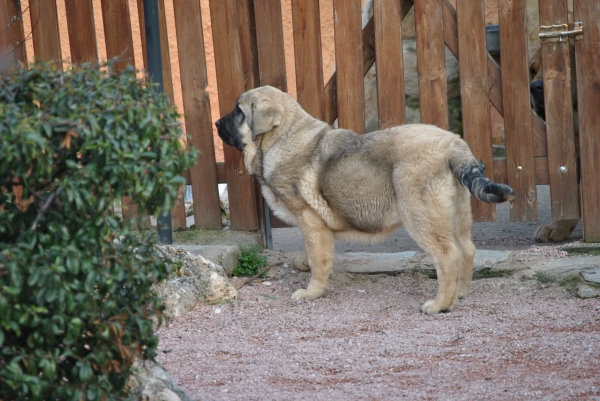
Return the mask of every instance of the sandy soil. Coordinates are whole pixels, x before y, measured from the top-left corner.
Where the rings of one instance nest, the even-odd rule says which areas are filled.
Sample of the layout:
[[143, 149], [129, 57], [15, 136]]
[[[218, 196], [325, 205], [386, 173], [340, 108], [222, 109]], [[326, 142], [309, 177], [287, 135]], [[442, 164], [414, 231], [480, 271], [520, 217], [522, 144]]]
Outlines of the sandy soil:
[[[556, 284], [542, 284], [517, 272], [512, 277], [476, 280], [469, 295], [450, 313], [428, 317], [420, 312], [420, 305], [435, 294], [437, 282], [418, 273], [396, 275], [353, 275], [339, 271], [334, 272], [327, 298], [291, 302], [290, 296], [294, 290], [307, 285], [309, 274], [286, 267], [273, 268], [267, 281], [255, 282], [239, 290], [239, 300], [232, 304], [202, 307], [160, 329], [159, 359], [189, 395], [200, 400], [286, 400], [290, 399], [369, 400], [420, 399], [469, 400], [541, 399], [545, 400], [600, 399], [600, 299], [583, 300], [574, 298]], [[286, 255], [272, 253], [270, 261], [288, 261]]]

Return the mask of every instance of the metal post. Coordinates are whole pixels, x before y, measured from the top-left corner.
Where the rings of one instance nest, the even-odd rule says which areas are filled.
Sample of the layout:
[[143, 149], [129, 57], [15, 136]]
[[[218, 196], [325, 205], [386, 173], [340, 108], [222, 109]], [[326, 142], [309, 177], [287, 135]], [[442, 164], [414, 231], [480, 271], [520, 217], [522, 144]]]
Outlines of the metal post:
[[[163, 83], [161, 49], [160, 33], [158, 9], [158, 0], [143, 0], [147, 55], [148, 71], [151, 80], [158, 84], [158, 91], [163, 93]], [[157, 225], [160, 242], [166, 245], [173, 244], [172, 235], [171, 210], [165, 214], [157, 217]]]

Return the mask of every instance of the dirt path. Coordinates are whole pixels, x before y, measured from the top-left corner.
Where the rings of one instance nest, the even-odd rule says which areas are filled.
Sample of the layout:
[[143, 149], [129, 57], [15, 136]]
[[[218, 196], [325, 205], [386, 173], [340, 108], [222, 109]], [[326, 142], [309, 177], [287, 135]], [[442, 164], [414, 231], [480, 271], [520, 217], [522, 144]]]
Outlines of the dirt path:
[[294, 399], [357, 400], [433, 399], [454, 400], [494, 400], [517, 399], [535, 400], [600, 399], [600, 299], [583, 300], [574, 298], [556, 284], [545, 285], [516, 273], [513, 277], [475, 280], [469, 295], [450, 313], [429, 317], [420, 312], [420, 305], [436, 293], [436, 282], [418, 273], [398, 275], [353, 275], [339, 271], [334, 272], [328, 297], [292, 303], [289, 298], [294, 289], [307, 286], [309, 275], [290, 268], [274, 268], [267, 282], [257, 282], [241, 289], [237, 303], [199, 308], [160, 330], [159, 359], [186, 393], [198, 400], [285, 400]]

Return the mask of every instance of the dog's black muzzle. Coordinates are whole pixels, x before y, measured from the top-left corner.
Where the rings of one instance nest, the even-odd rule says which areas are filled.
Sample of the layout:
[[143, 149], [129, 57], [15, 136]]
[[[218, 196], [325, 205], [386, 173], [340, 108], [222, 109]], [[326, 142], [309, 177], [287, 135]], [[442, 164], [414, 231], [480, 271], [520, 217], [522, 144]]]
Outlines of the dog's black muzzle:
[[236, 122], [237, 118], [235, 111], [228, 114], [215, 122], [217, 129], [219, 137], [223, 140], [225, 144], [234, 147], [240, 151], [243, 151], [244, 145], [241, 141], [239, 136]]
[[534, 80], [530, 85], [530, 91], [532, 104], [537, 114], [545, 121], [545, 106], [543, 80]]

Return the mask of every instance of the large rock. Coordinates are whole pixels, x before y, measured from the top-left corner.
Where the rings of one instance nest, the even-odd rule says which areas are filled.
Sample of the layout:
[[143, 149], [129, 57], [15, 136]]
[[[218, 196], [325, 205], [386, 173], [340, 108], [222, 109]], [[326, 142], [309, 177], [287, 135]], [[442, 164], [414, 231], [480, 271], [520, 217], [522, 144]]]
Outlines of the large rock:
[[165, 281], [155, 286], [156, 292], [163, 298], [166, 308], [162, 315], [167, 319], [173, 319], [186, 314], [197, 305], [208, 305], [231, 301], [237, 298], [237, 291], [230, 283], [223, 268], [199, 255], [194, 255], [177, 247], [161, 247], [166, 257], [182, 264], [177, 277]]
[[132, 369], [134, 371], [127, 381], [126, 388], [127, 393], [131, 396], [134, 401], [194, 401], [184, 391], [179, 388], [170, 374], [158, 362], [146, 361], [138, 361], [134, 362]]

